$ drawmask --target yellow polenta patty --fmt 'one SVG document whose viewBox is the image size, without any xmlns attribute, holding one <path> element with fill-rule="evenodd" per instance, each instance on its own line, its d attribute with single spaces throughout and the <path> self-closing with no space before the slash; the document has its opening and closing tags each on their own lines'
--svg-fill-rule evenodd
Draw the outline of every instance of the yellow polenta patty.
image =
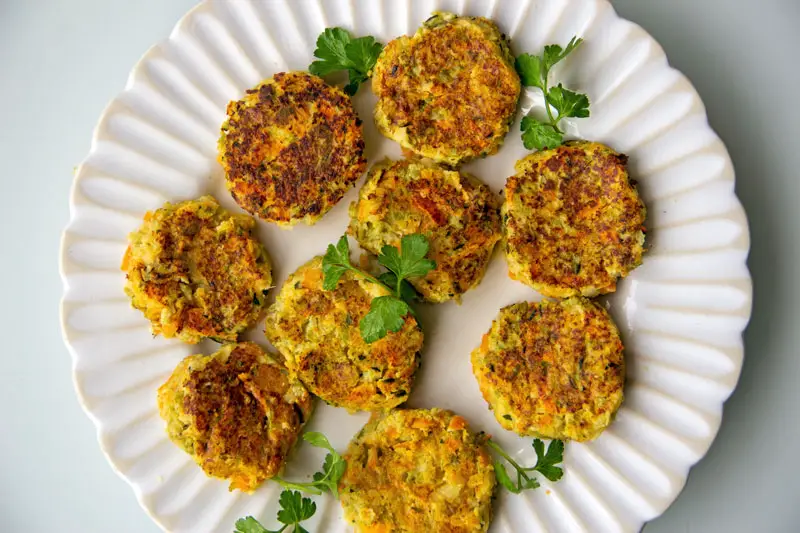
<svg viewBox="0 0 800 533">
<path fill-rule="evenodd" d="M 253 343 L 227 344 L 213 355 L 193 355 L 184 359 L 158 391 L 158 404 L 160 415 L 167 423 L 167 431 L 171 440 L 192 457 L 208 475 L 230 480 L 230 490 L 254 491 L 263 481 L 279 474 L 304 424 L 312 414 L 312 398 L 302 384 L 290 377 L 286 369 Z"/>
<path fill-rule="evenodd" d="M 346 520 L 354 525 L 356 533 L 475 533 L 487 531 L 492 515 L 492 496 L 496 482 L 490 456 L 469 430 L 465 419 L 443 409 L 411 410 L 400 409 L 372 419 L 352 441 L 345 455 L 347 467 L 339 485 L 340 497 Z"/>
<path fill-rule="evenodd" d="M 626 169 L 627 157 L 599 143 L 576 141 L 567 143 L 555 149 L 539 151 L 517 162 L 515 175 L 507 179 L 503 211 L 507 258 L 510 276 L 551 297 L 590 296 L 616 291 L 616 282 L 640 264 L 644 250 L 644 226 L 646 210 Z"/>
<path fill-rule="evenodd" d="M 225 170 L 227 186 L 236 202 L 247 211 L 265 220 L 284 225 L 292 225 L 300 221 L 313 224 L 338 202 L 365 170 L 364 144 L 361 125 L 348 96 L 340 89 L 327 85 L 321 78 L 301 72 L 278 73 L 247 93 L 242 100 L 230 102 L 227 109 L 228 119 L 223 125 L 219 146 L 219 160 Z"/>
<path fill-rule="evenodd" d="M 479 283 L 484 274 L 494 247 L 501 237 L 499 202 L 488 187 L 472 176 L 443 168 L 435 164 L 418 161 L 387 161 L 374 166 L 359 194 L 359 199 L 350 206 L 351 221 L 349 231 L 366 250 L 378 255 L 384 245 L 399 247 L 402 236 L 420 232 L 427 237 L 430 245 L 428 257 L 436 261 L 437 266 L 423 278 L 414 278 L 408 281 L 429 301 L 440 302 L 455 298 Z"/>
<path fill-rule="evenodd" d="M 623 399 L 625 368 L 622 343 L 617 329 L 610 316 L 599 304 L 580 296 L 565 300 L 515 304 L 502 309 L 478 348 L 472 352 L 472 365 L 482 393 L 502 427 L 519 434 L 554 439 L 590 440 L 598 436 L 611 422 Z"/>
<path fill-rule="evenodd" d="M 416 154 L 452 165 L 478 157 L 494 154 L 500 147 L 512 121 L 520 92 L 520 81 L 514 67 L 514 59 L 505 37 L 491 20 L 479 17 L 461 17 L 448 13 L 435 13 L 412 37 L 402 36 L 388 43 L 377 61 L 373 76 L 373 92 L 379 97 L 374 113 L 376 125 L 382 133 Z"/>
<path fill-rule="evenodd" d="M 236 341 L 238 333 L 258 322 L 265 305 L 267 292 L 272 282 L 270 261 L 266 251 L 253 234 L 256 222 L 247 215 L 232 214 L 221 207 L 212 196 L 205 196 L 200 199 L 173 204 L 167 203 L 161 208 L 145 215 L 143 225 L 129 236 L 129 245 L 121 265 L 127 276 L 125 290 L 134 307 L 142 311 L 151 323 L 153 333 L 178 338 L 189 343 L 196 343 L 206 337 L 221 341 Z"/>
<path fill-rule="evenodd" d="M 359 322 L 369 310 L 373 298 L 390 294 L 385 287 L 368 281 L 347 272 L 341 278 L 335 290 L 327 291 L 323 289 L 322 259 L 317 257 L 301 267 L 288 278 L 267 314 L 266 325 L 266 336 L 285 358 L 288 368 L 298 376 L 311 392 L 330 404 L 352 410 L 380 411 L 393 408 L 407 400 L 419 362 L 419 354 L 423 341 L 423 334 L 413 316 L 407 315 L 402 329 L 370 344 L 365 343 L 360 333 Z"/>
</svg>

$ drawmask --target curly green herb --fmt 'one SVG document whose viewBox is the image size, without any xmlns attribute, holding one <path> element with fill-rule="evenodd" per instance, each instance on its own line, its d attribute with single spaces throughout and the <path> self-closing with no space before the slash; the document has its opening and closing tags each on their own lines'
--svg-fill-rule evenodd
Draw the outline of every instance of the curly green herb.
<svg viewBox="0 0 800 533">
<path fill-rule="evenodd" d="M 536 149 L 555 148 L 563 142 L 563 133 L 558 124 L 564 118 L 585 118 L 590 116 L 588 97 L 584 94 L 574 92 L 567 89 L 560 83 L 554 87 L 548 87 L 548 79 L 551 68 L 565 58 L 583 42 L 582 38 L 573 37 L 564 49 L 556 44 L 546 45 L 542 56 L 535 56 L 531 54 L 523 54 L 516 58 L 516 69 L 524 86 L 540 88 L 543 92 L 548 120 L 544 121 L 528 116 L 522 119 L 521 127 L 523 143 L 527 149 Z M 558 113 L 554 117 L 553 108 Z"/>
<path fill-rule="evenodd" d="M 302 496 L 300 492 L 296 492 L 288 490 L 285 490 L 280 493 L 279 502 L 281 508 L 277 514 L 278 521 L 283 525 L 280 529 L 274 530 L 270 530 L 264 527 L 258 520 L 251 516 L 247 516 L 236 521 L 234 533 L 281 533 L 291 526 L 294 533 L 309 533 L 308 530 L 301 526 L 300 522 L 308 519 L 314 515 L 316 511 L 316 504 L 310 499 Z"/>
<path fill-rule="evenodd" d="M 323 76 L 336 71 L 344 70 L 348 71 L 349 81 L 344 90 L 348 95 L 355 95 L 361 83 L 369 79 L 378 57 L 384 47 L 371 36 L 353 38 L 347 30 L 337 27 L 325 29 L 319 36 L 317 40 L 314 55 L 319 60 L 313 61 L 309 67 L 309 73 L 319 76 Z"/>
<path fill-rule="evenodd" d="M 272 478 L 275 481 L 286 489 L 292 489 L 318 495 L 330 490 L 334 497 L 338 498 L 338 483 L 345 471 L 346 463 L 339 453 L 333 448 L 328 440 L 323 434 L 316 432 L 306 432 L 303 436 L 304 440 L 314 446 L 325 449 L 329 451 L 325 458 L 321 472 L 316 472 L 313 476 L 313 482 L 301 483 L 290 482 L 278 477 Z"/>
<path fill-rule="evenodd" d="M 410 303 L 417 298 L 416 292 L 406 279 L 425 276 L 428 272 L 436 268 L 435 261 L 425 258 L 430 247 L 426 237 L 420 234 L 413 234 L 402 237 L 400 249 L 387 245 L 383 247 L 378 258 L 380 264 L 389 270 L 377 278 L 352 265 L 347 237 L 341 237 L 337 244 L 328 246 L 322 265 L 324 277 L 322 286 L 326 290 L 334 290 L 343 274 L 348 271 L 372 282 L 383 286 L 393 294 L 372 299 L 369 312 L 358 323 L 364 342 L 371 343 L 384 337 L 390 332 L 397 332 L 403 327 L 405 315 L 415 315 Z"/>
<path fill-rule="evenodd" d="M 502 461 L 495 461 L 494 465 L 496 477 L 499 483 L 512 493 L 518 494 L 524 490 L 537 488 L 541 485 L 536 477 L 532 477 L 528 474 L 536 471 L 554 483 L 563 477 L 563 469 L 557 465 L 563 461 L 564 442 L 560 440 L 551 441 L 546 451 L 542 440 L 536 438 L 533 442 L 533 447 L 537 455 L 537 463 L 532 467 L 524 467 L 520 465 L 513 459 L 496 443 L 488 438 L 487 445 L 499 455 L 516 470 L 516 480 L 512 479 Z"/>
</svg>

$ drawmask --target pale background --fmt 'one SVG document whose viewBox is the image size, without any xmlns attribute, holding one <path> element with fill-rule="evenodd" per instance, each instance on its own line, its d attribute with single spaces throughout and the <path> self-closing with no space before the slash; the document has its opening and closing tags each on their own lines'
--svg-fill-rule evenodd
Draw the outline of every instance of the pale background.
<svg viewBox="0 0 800 533">
<path fill-rule="evenodd" d="M 60 232 L 68 218 L 67 200 L 73 169 L 88 151 L 93 125 L 107 102 L 123 88 L 129 69 L 147 48 L 167 35 L 177 19 L 195 3 L 191 0 L 0 0 L 0 144 L 3 238 L 0 248 L 0 330 L 5 347 L 0 368 L 0 532 L 119 533 L 155 533 L 159 531 L 139 508 L 131 490 L 111 470 L 99 450 L 92 425 L 80 409 L 72 388 L 69 356 L 62 343 L 57 312 L 61 289 L 57 263 Z M 646 527 L 646 533 L 774 533 L 800 531 L 800 459 L 796 450 L 800 431 L 800 285 L 795 277 L 800 271 L 800 143 L 800 113 L 796 95 L 800 86 L 800 0 L 615 0 L 619 14 L 644 26 L 664 47 L 672 64 L 690 77 L 706 103 L 711 123 L 729 147 L 737 172 L 737 191 L 750 217 L 753 244 L 750 263 L 755 279 L 754 317 L 746 336 L 747 353 L 740 385 L 726 406 L 721 430 L 707 457 L 693 470 L 685 491 L 665 515 Z"/>
</svg>

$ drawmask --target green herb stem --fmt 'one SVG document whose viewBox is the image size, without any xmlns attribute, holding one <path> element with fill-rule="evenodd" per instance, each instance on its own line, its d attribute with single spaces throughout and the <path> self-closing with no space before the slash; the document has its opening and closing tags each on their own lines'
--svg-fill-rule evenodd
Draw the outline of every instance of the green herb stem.
<svg viewBox="0 0 800 533">
<path fill-rule="evenodd" d="M 323 494 L 323 491 L 317 487 L 316 483 L 297 483 L 284 480 L 280 477 L 276 476 L 271 479 L 281 486 L 286 489 L 292 490 L 296 490 L 307 493 L 315 495 L 319 495 Z"/>
<path fill-rule="evenodd" d="M 557 133 L 562 133 L 558 126 L 558 121 L 561 119 L 560 112 L 558 118 L 554 118 L 552 113 L 551 106 L 549 100 L 548 93 L 549 89 L 548 88 L 549 68 L 545 67 L 542 75 L 543 81 L 543 85 L 544 105 L 548 116 L 550 121 L 550 125 L 554 128 Z"/>
<path fill-rule="evenodd" d="M 531 470 L 534 468 L 525 468 L 520 465 L 512 458 L 498 445 L 493 441 L 490 438 L 487 442 L 488 445 L 505 460 L 513 466 L 518 470 L 526 471 L 527 470 Z"/>
</svg>

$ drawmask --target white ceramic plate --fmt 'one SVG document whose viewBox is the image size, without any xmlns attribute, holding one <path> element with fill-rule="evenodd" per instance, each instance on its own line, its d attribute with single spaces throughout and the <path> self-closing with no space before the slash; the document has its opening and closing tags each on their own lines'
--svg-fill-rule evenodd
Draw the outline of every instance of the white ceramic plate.
<svg viewBox="0 0 800 533">
<path fill-rule="evenodd" d="M 593 443 L 567 445 L 564 480 L 520 496 L 500 495 L 492 532 L 591 532 L 634 531 L 666 509 L 682 489 L 690 467 L 705 454 L 719 427 L 723 403 L 737 383 L 743 356 L 741 336 L 751 309 L 751 282 L 745 263 L 749 245 L 746 217 L 734 193 L 734 172 L 725 147 L 708 125 L 702 103 L 689 81 L 669 66 L 661 47 L 641 28 L 618 17 L 606 0 L 464 0 L 460 1 L 360 0 L 222 0 L 204 2 L 184 17 L 167 40 L 149 50 L 133 70 L 124 92 L 108 106 L 97 127 L 90 152 L 77 172 L 71 199 L 71 219 L 64 235 L 61 262 L 65 290 L 62 315 L 65 339 L 74 360 L 74 381 L 83 406 L 96 425 L 101 446 L 116 471 L 130 483 L 144 508 L 164 530 L 179 532 L 229 532 L 237 518 L 251 513 L 273 526 L 279 488 L 268 482 L 252 496 L 228 492 L 226 483 L 208 478 L 167 437 L 156 410 L 156 389 L 181 358 L 199 349 L 152 336 L 141 314 L 129 307 L 119 266 L 128 233 L 137 227 L 145 210 L 212 192 L 227 208 L 238 209 L 224 188 L 221 170 L 215 161 L 217 137 L 227 102 L 277 71 L 308 68 L 317 36 L 326 26 L 344 26 L 358 35 L 373 34 L 384 42 L 416 28 L 435 9 L 492 17 L 511 38 L 514 51 L 539 53 L 546 43 L 565 43 L 576 33 L 587 40 L 554 74 L 569 87 L 589 93 L 593 116 L 568 124 L 571 135 L 603 142 L 630 156 L 630 169 L 648 206 L 649 251 L 642 266 L 621 283 L 617 293 L 605 299 L 625 337 L 628 365 L 626 400 L 612 427 Z M 501 306 L 539 295 L 507 277 L 503 256 L 497 253 L 481 286 L 464 296 L 462 305 L 423 306 L 420 312 L 427 331 L 424 363 L 409 405 L 450 408 L 467 417 L 473 429 L 490 432 L 525 462 L 534 458 L 530 443 L 500 429 L 481 397 L 468 358 Z M 273 257 L 277 282 L 344 233 L 352 190 L 317 226 L 283 230 L 261 222 L 258 233 Z M 499 154 L 464 167 L 498 191 L 524 153 L 516 123 Z M 341 451 L 367 418 L 320 404 L 309 428 L 325 432 Z M 354 100 L 364 124 L 370 162 L 387 155 L 400 158 L 399 146 L 377 134 L 370 117 L 375 98 L 365 84 Z M 346 530 L 337 501 L 324 496 L 308 529 L 321 532 Z M 306 477 L 320 465 L 321 453 L 301 445 L 287 470 L 290 478 Z M 523 112 L 542 105 L 541 98 L 528 94 L 522 100 Z M 266 344 L 260 326 L 247 337 Z M 198 347 L 208 354 L 214 344 Z"/>
</svg>

